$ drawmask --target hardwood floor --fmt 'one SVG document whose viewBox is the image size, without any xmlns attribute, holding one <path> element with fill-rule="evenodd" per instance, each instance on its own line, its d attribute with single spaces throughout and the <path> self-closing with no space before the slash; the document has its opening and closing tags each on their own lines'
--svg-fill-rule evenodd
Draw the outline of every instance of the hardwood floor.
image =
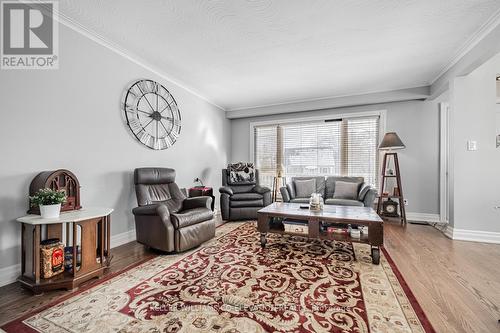
<svg viewBox="0 0 500 333">
<path fill-rule="evenodd" d="M 500 332 L 500 326 L 497 321 L 500 317 L 500 245 L 487 244 L 449 240 L 440 232 L 431 226 L 409 225 L 405 228 L 393 224 L 385 223 L 385 246 L 409 285 L 437 332 L 458 332 L 477 333 Z M 16 283 L 0 288 L 0 325 L 18 317 L 68 294 L 67 291 L 48 292 L 40 296 L 34 296 Z M 144 249 L 142 245 L 133 242 L 113 249 L 113 259 L 110 272 L 116 272 L 138 261 L 153 257 L 158 254 Z"/>
<path fill-rule="evenodd" d="M 385 223 L 385 247 L 395 262 L 437 332 L 462 332 L 473 333 L 500 332 L 500 276 L 500 245 L 458 241 L 453 241 L 445 237 L 441 232 L 430 226 L 415 225 L 409 224 L 406 229 Z"/>
</svg>

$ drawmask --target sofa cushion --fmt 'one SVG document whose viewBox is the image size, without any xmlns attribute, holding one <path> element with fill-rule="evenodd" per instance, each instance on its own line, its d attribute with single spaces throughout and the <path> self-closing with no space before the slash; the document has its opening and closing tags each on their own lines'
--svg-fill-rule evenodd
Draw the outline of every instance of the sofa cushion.
<svg viewBox="0 0 500 333">
<path fill-rule="evenodd" d="M 333 198 L 335 190 L 335 182 L 337 181 L 352 182 L 360 184 L 364 183 L 364 178 L 362 177 L 347 177 L 335 176 L 331 176 L 326 178 L 326 194 L 325 198 Z"/>
<path fill-rule="evenodd" d="M 358 192 L 360 184 L 352 182 L 336 181 L 335 184 L 335 190 L 333 198 L 336 199 L 345 199 L 356 200 L 358 197 Z"/>
<path fill-rule="evenodd" d="M 314 192 L 316 193 L 320 193 L 324 198 L 325 194 L 325 187 L 326 181 L 324 176 L 310 177 L 312 176 L 306 177 L 308 176 L 300 176 L 298 177 L 292 177 L 292 182 L 294 185 L 296 180 L 306 180 L 315 179 L 316 181 L 316 187 Z M 297 194 L 294 196 L 299 197 Z"/>
<path fill-rule="evenodd" d="M 246 200 L 259 200 L 263 198 L 262 194 L 256 193 L 236 193 L 231 196 L 231 200 L 237 201 Z"/>
<path fill-rule="evenodd" d="M 312 193 L 316 192 L 316 179 L 312 178 L 314 179 L 300 180 L 296 179 L 294 181 L 296 197 L 302 198 L 306 197 L 310 197 Z"/>
<path fill-rule="evenodd" d="M 176 229 L 185 227 L 199 223 L 205 221 L 213 219 L 213 213 L 211 209 L 205 208 L 195 208 L 193 209 L 185 210 L 177 213 L 173 213 L 170 215 L 172 223 Z"/>
<path fill-rule="evenodd" d="M 251 207 L 262 207 L 264 206 L 263 199 L 258 199 L 256 200 L 243 200 L 235 201 L 231 200 L 230 203 L 230 207 L 232 208 Z"/>
<path fill-rule="evenodd" d="M 342 199 L 326 199 L 325 204 L 330 205 L 349 206 L 360 206 L 360 207 L 364 206 L 362 202 L 356 200 Z"/>
<path fill-rule="evenodd" d="M 291 199 L 290 202 L 295 203 L 300 203 L 309 204 L 310 200 L 310 198 L 293 198 L 295 199 Z"/>
</svg>

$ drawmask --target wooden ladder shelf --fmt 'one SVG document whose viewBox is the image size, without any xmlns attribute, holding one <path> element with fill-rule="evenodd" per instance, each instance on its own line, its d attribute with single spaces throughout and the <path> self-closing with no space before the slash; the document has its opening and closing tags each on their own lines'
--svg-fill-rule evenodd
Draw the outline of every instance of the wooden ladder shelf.
<svg viewBox="0 0 500 333">
<path fill-rule="evenodd" d="M 390 152 L 384 154 L 382 171 L 381 178 L 381 185 L 380 192 L 381 194 L 378 199 L 377 209 L 377 213 L 381 216 L 383 216 L 382 208 L 382 204 L 384 199 L 398 199 L 399 203 L 400 214 L 400 218 L 401 224 L 406 225 L 407 221 L 406 218 L 405 205 L 402 186 L 401 179 L 398 157 L 397 153 Z M 397 187 L 399 191 L 398 195 L 384 195 L 386 184 L 386 180 L 389 178 L 396 178 Z M 387 165 L 390 160 L 391 155 L 394 161 L 394 168 L 395 166 L 394 174 L 388 175 L 387 172 Z"/>
</svg>

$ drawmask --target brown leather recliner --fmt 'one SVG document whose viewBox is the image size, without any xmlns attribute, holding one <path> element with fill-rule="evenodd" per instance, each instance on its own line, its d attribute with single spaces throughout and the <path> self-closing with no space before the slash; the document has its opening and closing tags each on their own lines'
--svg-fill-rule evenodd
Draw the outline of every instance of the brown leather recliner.
<svg viewBox="0 0 500 333">
<path fill-rule="evenodd" d="M 167 168 L 139 168 L 134 170 L 134 180 L 137 199 L 139 206 L 133 209 L 136 228 L 136 238 L 138 242 L 156 249 L 168 252 L 174 251 L 179 252 L 188 250 L 199 245 L 215 236 L 215 220 L 211 207 L 212 197 L 202 197 L 186 198 L 185 194 L 181 191 L 175 182 L 175 170 Z"/>
</svg>

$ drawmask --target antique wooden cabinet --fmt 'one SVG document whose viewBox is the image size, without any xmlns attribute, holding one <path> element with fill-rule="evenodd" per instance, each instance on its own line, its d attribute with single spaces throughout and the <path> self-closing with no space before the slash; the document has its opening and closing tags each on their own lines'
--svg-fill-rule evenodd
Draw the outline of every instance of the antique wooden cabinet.
<svg viewBox="0 0 500 333">
<path fill-rule="evenodd" d="M 83 282 L 96 277 L 101 277 L 110 263 L 110 238 L 111 208 L 99 208 L 95 207 L 61 213 L 60 218 L 43 218 L 39 215 L 31 214 L 17 219 L 21 224 L 21 276 L 17 279 L 22 285 L 37 294 L 47 290 L 58 289 L 73 289 Z M 73 262 L 71 270 L 66 270 L 61 274 L 45 279 L 41 277 L 40 243 L 43 239 L 58 239 L 68 247 L 71 246 Z M 80 259 L 77 248 L 81 251 Z"/>
</svg>

